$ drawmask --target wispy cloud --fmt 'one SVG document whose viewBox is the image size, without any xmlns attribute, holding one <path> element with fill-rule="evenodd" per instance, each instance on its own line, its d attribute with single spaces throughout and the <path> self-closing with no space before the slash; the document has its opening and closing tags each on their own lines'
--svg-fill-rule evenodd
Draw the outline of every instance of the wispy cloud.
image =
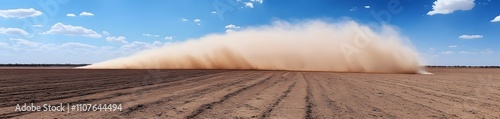
<svg viewBox="0 0 500 119">
<path fill-rule="evenodd" d="M 477 52 L 463 51 L 458 52 L 461 54 L 477 54 Z"/>
<path fill-rule="evenodd" d="M 98 47 L 93 45 L 81 43 L 75 42 L 67 42 L 69 43 L 65 43 L 59 46 L 61 47 L 76 48 L 96 48 Z"/>
<path fill-rule="evenodd" d="M 174 36 L 167 36 L 163 39 L 168 40 L 173 40 Z"/>
<path fill-rule="evenodd" d="M 141 34 L 144 36 L 153 37 L 159 37 L 159 35 L 154 35 L 146 33 Z"/>
<path fill-rule="evenodd" d="M 105 31 L 102 31 L 102 34 L 105 35 L 110 35 L 109 32 Z"/>
<path fill-rule="evenodd" d="M 249 1 L 254 2 L 262 4 L 263 2 L 263 0 L 251 0 Z"/>
<path fill-rule="evenodd" d="M 474 39 L 483 38 L 483 35 L 461 35 L 457 38 L 464 39 Z"/>
<path fill-rule="evenodd" d="M 158 47 L 160 47 L 164 45 L 164 43 L 160 41 L 155 41 L 152 43 L 143 42 L 139 41 L 134 41 L 131 43 L 129 43 L 120 47 L 121 48 L 124 50 L 139 50 L 151 48 Z"/>
<path fill-rule="evenodd" d="M 20 39 L 10 38 L 9 40 L 15 41 L 17 45 L 27 46 L 32 47 L 37 47 L 43 44 L 41 43 L 35 42 L 26 40 L 24 39 Z"/>
<path fill-rule="evenodd" d="M 357 10 L 357 7 L 354 7 L 349 10 L 350 11 L 352 12 Z"/>
<path fill-rule="evenodd" d="M 485 50 L 476 51 L 478 50 L 474 51 L 461 51 L 457 53 L 464 54 L 485 54 L 483 55 L 492 54 L 496 52 L 491 49 L 483 49 Z"/>
<path fill-rule="evenodd" d="M 28 33 L 22 29 L 18 28 L 8 28 L 0 27 L 0 34 L 15 35 L 28 35 Z"/>
<path fill-rule="evenodd" d="M 185 22 L 189 20 L 185 18 L 181 18 L 181 21 Z"/>
<path fill-rule="evenodd" d="M 94 16 L 94 14 L 89 12 L 84 12 L 86 11 L 82 12 L 78 15 L 82 17 L 89 16 Z M 72 17 L 76 17 L 76 15 L 72 13 L 69 13 L 65 16 Z"/>
<path fill-rule="evenodd" d="M 451 51 L 445 51 L 441 52 L 441 54 L 455 54 L 455 52 Z"/>
<path fill-rule="evenodd" d="M 434 48 L 429 48 L 428 51 L 432 53 L 433 52 L 437 50 Z"/>
<path fill-rule="evenodd" d="M 81 13 L 80 12 L 79 16 L 94 16 L 94 14 L 89 12 L 85 12 L 85 11 Z"/>
<path fill-rule="evenodd" d="M 126 41 L 126 37 L 122 36 L 114 37 L 115 36 L 111 37 L 106 37 L 106 41 L 111 42 L 117 42 L 124 43 L 125 44 L 129 42 Z"/>
</svg>

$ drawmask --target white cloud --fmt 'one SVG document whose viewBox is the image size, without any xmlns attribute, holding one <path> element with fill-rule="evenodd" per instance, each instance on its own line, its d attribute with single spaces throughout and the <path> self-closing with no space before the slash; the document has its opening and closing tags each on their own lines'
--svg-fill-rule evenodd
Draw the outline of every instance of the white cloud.
<svg viewBox="0 0 500 119">
<path fill-rule="evenodd" d="M 461 39 L 474 39 L 483 38 L 483 35 L 462 35 L 458 37 Z"/>
<path fill-rule="evenodd" d="M 159 37 L 159 35 L 155 35 L 144 33 L 141 35 L 151 37 Z"/>
<path fill-rule="evenodd" d="M 251 0 L 252 2 L 256 2 L 262 4 L 263 2 L 263 0 Z"/>
<path fill-rule="evenodd" d="M 28 17 L 33 17 L 38 16 L 42 14 L 43 13 L 32 8 L 26 9 L 22 9 L 22 8 L 20 9 L 12 9 L 4 10 L 0 10 L 0 17 L 9 18 L 16 18 L 20 19 Z"/>
<path fill-rule="evenodd" d="M 102 34 L 105 35 L 110 35 L 109 32 L 105 31 L 102 31 Z"/>
<path fill-rule="evenodd" d="M 193 22 L 201 22 L 201 20 L 199 19 L 194 19 Z"/>
<path fill-rule="evenodd" d="M 483 49 L 485 50 L 477 51 L 461 51 L 457 53 L 464 54 L 492 54 L 496 52 L 490 49 Z"/>
<path fill-rule="evenodd" d="M 429 48 L 428 50 L 429 52 L 433 52 L 437 49 L 433 48 Z"/>
<path fill-rule="evenodd" d="M 82 43 L 72 42 L 67 42 L 69 43 L 65 43 L 61 45 L 60 46 L 60 47 L 75 48 L 98 48 L 95 46 L 91 45 Z"/>
<path fill-rule="evenodd" d="M 368 8 L 367 9 L 371 7 L 369 6 L 364 6 L 364 8 Z"/>
<path fill-rule="evenodd" d="M 456 45 L 450 45 L 449 48 L 455 48 L 459 46 Z"/>
<path fill-rule="evenodd" d="M 495 52 L 491 49 L 486 49 L 481 51 L 478 53 L 485 54 L 491 54 Z"/>
<path fill-rule="evenodd" d="M 89 12 L 85 12 L 85 11 L 81 13 L 80 12 L 79 16 L 94 16 L 94 14 Z"/>
<path fill-rule="evenodd" d="M 181 21 L 185 22 L 189 20 L 185 18 L 181 18 Z"/>
<path fill-rule="evenodd" d="M 250 8 L 254 8 L 254 5 L 257 4 L 262 4 L 263 2 L 263 0 L 249 0 L 251 1 L 244 0 L 246 1 L 241 0 L 237 0 L 235 1 L 240 2 L 244 4 L 245 5 L 237 8 L 241 8 L 239 9 L 246 7 Z"/>
<path fill-rule="evenodd" d="M 15 35 L 28 35 L 28 33 L 22 29 L 18 28 L 8 28 L 0 27 L 0 34 Z"/>
<path fill-rule="evenodd" d="M 167 36 L 163 39 L 168 40 L 173 40 L 174 36 Z"/>
<path fill-rule="evenodd" d="M 215 11 L 210 12 L 213 14 L 214 14 L 218 13 Z"/>
<path fill-rule="evenodd" d="M 114 37 L 106 37 L 106 41 L 111 42 L 118 42 L 126 44 L 129 43 L 124 39 L 127 39 L 123 36 L 120 36 L 116 37 L 112 36 Z"/>
<path fill-rule="evenodd" d="M 451 51 L 445 51 L 441 52 L 441 54 L 455 54 L 455 52 Z"/>
<path fill-rule="evenodd" d="M 101 46 L 100 49 L 106 50 L 110 50 L 115 48 L 114 47 L 110 46 Z"/>
<path fill-rule="evenodd" d="M 230 25 L 227 25 L 223 28 L 226 28 L 226 32 L 233 32 L 235 28 L 236 29 L 239 29 L 240 27 L 233 24 L 228 24 Z"/>
<path fill-rule="evenodd" d="M 32 25 L 32 27 L 43 27 L 43 25 Z"/>
<path fill-rule="evenodd" d="M 497 16 L 492 20 L 489 22 L 499 22 L 500 20 L 500 15 Z"/>
<path fill-rule="evenodd" d="M 486 51 L 482 51 L 479 53 L 484 54 L 491 54 L 495 52 L 491 50 L 484 50 Z"/>
<path fill-rule="evenodd" d="M 233 24 L 228 24 L 230 25 L 226 25 L 225 28 L 228 29 L 235 29 L 240 28 L 240 27 Z"/>
<path fill-rule="evenodd" d="M 466 10 L 471 10 L 475 5 L 474 0 L 439 0 L 435 1 L 433 6 L 433 10 L 428 12 L 427 15 L 444 14 L 449 14 L 455 12 L 453 11 L 461 10 L 465 11 Z"/>
<path fill-rule="evenodd" d="M 7 44 L 6 48 L 16 51 L 49 51 L 49 52 L 54 50 L 58 50 L 58 49 L 57 45 L 53 44 L 48 44 L 37 42 L 27 40 L 23 39 L 10 38 L 9 40 L 13 41 L 15 44 L 10 46 Z"/>
<path fill-rule="evenodd" d="M 0 48 L 10 48 L 9 44 L 2 42 L 0 42 Z"/>
<path fill-rule="evenodd" d="M 69 13 L 65 16 L 71 17 L 75 17 L 77 15 L 70 13 Z"/>
<path fill-rule="evenodd" d="M 254 8 L 253 3 L 249 2 L 246 2 L 244 3 L 246 7 L 253 8 L 253 6 Z"/>
<path fill-rule="evenodd" d="M 83 36 L 95 38 L 99 38 L 102 36 L 91 29 L 87 29 L 81 26 L 64 25 L 63 23 L 57 23 L 53 26 L 52 26 L 50 30 L 46 32 L 42 33 L 45 34 L 58 34 L 72 36 Z"/>
<path fill-rule="evenodd" d="M 7 56 L 11 54 L 18 53 L 26 53 L 22 56 L 30 57 L 27 59 L 40 58 L 38 57 L 48 56 L 54 60 L 62 62 L 80 62 L 88 63 L 100 61 L 114 57 L 122 57 L 133 52 L 137 52 L 145 49 L 161 47 L 172 43 L 168 42 L 162 42 L 158 41 L 150 42 L 145 42 L 135 41 L 131 43 L 127 43 L 122 45 L 117 48 L 110 46 L 101 46 L 76 42 L 68 42 L 60 44 L 50 44 L 40 43 L 22 39 L 9 39 L 13 42 L 10 44 L 7 42 L 0 42 L 0 52 L 6 51 L 7 54 L 0 53 L 0 55 Z M 17 61 L 20 59 L 12 58 L 7 60 Z M 43 62 L 44 57 L 42 60 L 37 60 Z M 1 59 L 5 61 L 7 59 Z M 93 57 L 98 56 L 100 57 Z"/>
<path fill-rule="evenodd" d="M 42 45 L 42 43 L 34 42 L 23 39 L 18 39 L 10 38 L 9 40 L 15 41 L 17 45 L 28 46 L 33 47 L 37 47 Z"/>
<path fill-rule="evenodd" d="M 132 41 L 134 42 L 121 46 L 122 49 L 129 50 L 139 50 L 151 48 L 159 47 L 163 46 L 163 43 L 159 41 L 156 41 L 152 43 L 143 42 L 137 41 Z"/>
<path fill-rule="evenodd" d="M 477 52 L 463 51 L 458 52 L 461 54 L 477 54 Z"/>
</svg>

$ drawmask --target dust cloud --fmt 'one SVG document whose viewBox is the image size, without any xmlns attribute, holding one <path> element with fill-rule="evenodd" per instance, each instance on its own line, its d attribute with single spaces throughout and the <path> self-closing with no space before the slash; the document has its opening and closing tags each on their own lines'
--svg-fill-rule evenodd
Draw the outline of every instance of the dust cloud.
<svg viewBox="0 0 500 119">
<path fill-rule="evenodd" d="M 104 69 L 244 69 L 267 70 L 289 70 L 312 71 L 353 72 L 392 73 L 414 73 L 425 72 L 420 65 L 418 54 L 404 38 L 400 36 L 396 29 L 390 26 L 384 25 L 374 28 L 363 25 L 353 21 L 344 21 L 332 23 L 321 20 L 311 20 L 298 23 L 291 23 L 283 21 L 276 21 L 269 25 L 245 28 L 240 30 L 223 34 L 212 34 L 196 39 L 190 39 L 184 42 L 168 45 L 158 48 L 145 50 L 131 56 L 106 61 L 79 68 Z"/>
</svg>

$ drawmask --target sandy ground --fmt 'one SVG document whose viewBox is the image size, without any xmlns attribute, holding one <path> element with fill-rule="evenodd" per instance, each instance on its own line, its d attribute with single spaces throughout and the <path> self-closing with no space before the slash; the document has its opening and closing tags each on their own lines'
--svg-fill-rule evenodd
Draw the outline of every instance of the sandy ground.
<svg viewBox="0 0 500 119">
<path fill-rule="evenodd" d="M 0 69 L 0 118 L 284 118 L 288 119 L 297 118 L 318 118 L 322 119 L 339 118 L 500 118 L 500 69 L 456 68 L 432 68 L 428 70 L 436 75 L 339 73 L 321 72 L 260 71 L 224 70 L 81 70 L 59 69 Z M 75 111 L 63 112 L 27 112 L 15 111 L 16 104 L 32 103 L 36 105 L 51 104 L 123 104 L 123 111 L 79 112 Z"/>
</svg>

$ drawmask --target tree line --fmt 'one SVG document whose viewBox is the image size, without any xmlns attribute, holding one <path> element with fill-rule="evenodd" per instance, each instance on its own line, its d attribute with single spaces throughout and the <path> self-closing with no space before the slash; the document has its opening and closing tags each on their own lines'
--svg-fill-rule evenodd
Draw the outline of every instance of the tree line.
<svg viewBox="0 0 500 119">
<path fill-rule="evenodd" d="M 14 63 L 12 64 L 0 64 L 0 67 L 73 67 L 86 66 L 90 64 L 68 64 L 70 63 L 62 64 L 26 64 Z"/>
<path fill-rule="evenodd" d="M 452 66 L 448 66 L 432 65 L 428 65 L 425 67 L 436 68 L 500 68 L 500 66 L 464 66 L 460 65 Z"/>
</svg>

